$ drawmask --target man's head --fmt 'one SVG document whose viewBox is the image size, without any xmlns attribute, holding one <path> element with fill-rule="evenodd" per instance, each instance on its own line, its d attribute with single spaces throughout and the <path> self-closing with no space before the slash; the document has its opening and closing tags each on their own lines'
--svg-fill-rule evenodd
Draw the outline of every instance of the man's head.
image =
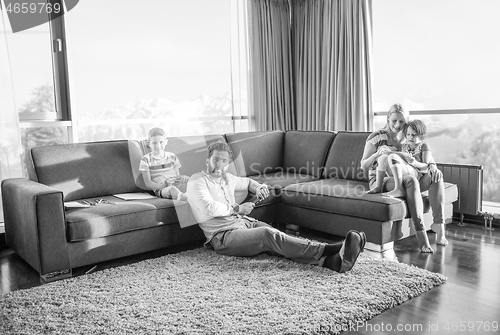
<svg viewBox="0 0 500 335">
<path fill-rule="evenodd" d="M 231 161 L 231 151 L 229 145 L 223 142 L 219 141 L 212 144 L 208 146 L 207 165 L 207 173 L 213 177 L 218 178 L 223 177 L 226 172 Z"/>
</svg>

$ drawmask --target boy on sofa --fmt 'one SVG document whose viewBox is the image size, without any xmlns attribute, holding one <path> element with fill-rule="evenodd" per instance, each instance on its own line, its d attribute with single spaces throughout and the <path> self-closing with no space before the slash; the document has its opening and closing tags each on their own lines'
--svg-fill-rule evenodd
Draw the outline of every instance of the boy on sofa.
<svg viewBox="0 0 500 335">
<path fill-rule="evenodd" d="M 181 164 L 177 156 L 173 153 L 165 151 L 167 141 L 165 131 L 160 128 L 152 128 L 148 134 L 148 142 L 151 152 L 143 156 L 140 162 L 139 171 L 141 171 L 146 187 L 154 191 L 155 195 L 159 197 L 186 201 L 185 193 L 180 190 L 184 189 L 189 178 L 188 176 L 180 175 L 179 170 Z"/>
<path fill-rule="evenodd" d="M 233 256 L 248 257 L 267 252 L 280 255 L 298 262 L 322 266 L 338 272 L 346 272 L 352 269 L 366 242 L 365 233 L 352 230 L 348 232 L 344 242 L 329 244 L 291 236 L 265 223 L 247 216 L 255 208 L 255 203 L 249 202 L 238 204 L 235 200 L 235 190 L 248 190 L 261 199 L 269 197 L 269 189 L 265 185 L 247 177 L 239 177 L 227 172 L 231 157 L 229 146 L 223 142 L 215 142 L 208 147 L 208 156 L 206 162 L 207 170 L 194 174 L 189 180 L 187 187 L 188 201 L 195 217 L 206 237 L 206 246 L 211 247 L 218 253 Z"/>
</svg>

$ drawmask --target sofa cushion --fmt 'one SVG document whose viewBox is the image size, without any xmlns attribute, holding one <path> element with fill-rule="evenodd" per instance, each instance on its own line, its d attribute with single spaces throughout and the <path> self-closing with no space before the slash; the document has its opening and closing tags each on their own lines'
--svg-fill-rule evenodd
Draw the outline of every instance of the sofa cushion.
<svg viewBox="0 0 500 335">
<path fill-rule="evenodd" d="M 167 144 L 165 150 L 176 154 L 182 166 L 179 171 L 183 175 L 190 176 L 195 173 L 206 169 L 207 149 L 208 145 L 218 141 L 226 142 L 225 138 L 221 135 L 207 135 L 205 136 L 196 136 L 174 137 L 168 138 Z M 142 189 L 146 189 L 142 176 L 139 170 L 139 164 L 142 156 L 151 151 L 147 145 L 147 140 L 133 140 L 129 142 L 129 150 L 135 183 Z M 228 170 L 230 173 L 237 174 L 235 164 L 231 163 Z"/>
<path fill-rule="evenodd" d="M 99 238 L 142 229 L 165 224 L 179 224 L 179 221 L 186 221 L 190 220 L 189 208 L 188 203 L 159 198 L 144 200 L 130 200 L 126 201 L 111 196 L 104 199 L 116 204 L 114 205 L 105 203 L 85 208 L 69 209 L 66 211 L 67 233 L 67 238 L 69 242 L 73 242 Z"/>
<path fill-rule="evenodd" d="M 298 174 L 305 174 L 320 178 L 322 174 L 322 170 L 325 162 L 327 152 L 336 134 L 334 132 L 320 131 L 311 132 L 307 131 L 287 131 L 285 134 L 283 166 L 285 171 Z"/>
<path fill-rule="evenodd" d="M 62 191 L 64 195 L 64 201 L 70 201 L 84 198 L 95 197 L 117 193 L 137 192 L 141 190 L 135 184 L 130 162 L 127 141 L 107 141 L 103 142 L 81 143 L 37 147 L 31 149 L 31 166 L 29 166 L 29 172 L 30 179 Z"/>
<path fill-rule="evenodd" d="M 404 202 L 399 199 L 377 195 L 367 194 L 367 183 L 365 182 L 342 179 L 332 178 L 305 183 L 287 186 L 284 190 L 281 200 L 284 204 L 295 206 L 339 214 L 355 217 L 368 218 L 379 221 L 390 221 L 403 219 L 406 215 L 406 207 Z"/>
<path fill-rule="evenodd" d="M 336 178 L 352 180 L 364 181 L 368 180 L 361 168 L 360 162 L 363 154 L 366 139 L 370 133 L 366 132 L 356 132 L 340 131 L 336 136 L 328 152 L 324 170 L 324 178 Z"/>
<path fill-rule="evenodd" d="M 250 176 L 260 175 L 274 172 L 282 169 L 283 163 L 283 149 L 284 131 L 267 131 L 265 132 L 254 132 L 226 134 L 226 138 L 232 150 L 239 175 L 243 177 Z"/>
<path fill-rule="evenodd" d="M 330 179 L 324 179 L 306 183 L 290 185 L 285 188 L 282 194 L 281 201 L 288 205 L 317 210 L 338 214 L 384 222 L 399 220 L 409 217 L 409 211 L 407 208 L 406 202 L 401 199 L 382 196 L 379 194 L 367 194 L 368 186 L 366 182 L 342 179 L 332 178 Z M 458 192 L 456 185 L 445 182 L 445 197 L 447 204 L 456 200 Z M 427 192 L 423 192 L 424 212 L 428 212 L 430 208 Z"/>
</svg>

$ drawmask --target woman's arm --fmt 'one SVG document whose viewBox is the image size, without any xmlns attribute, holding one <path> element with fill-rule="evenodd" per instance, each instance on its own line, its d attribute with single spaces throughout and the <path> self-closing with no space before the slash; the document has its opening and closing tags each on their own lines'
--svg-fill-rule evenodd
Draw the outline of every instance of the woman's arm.
<svg viewBox="0 0 500 335">
<path fill-rule="evenodd" d="M 360 164 L 361 164 L 361 168 L 366 174 L 370 168 L 378 157 L 385 153 L 389 152 L 391 150 L 386 146 L 379 147 L 378 151 L 376 146 L 366 141 L 363 154 Z M 385 149 L 381 148 L 383 147 L 387 148 Z"/>
<path fill-rule="evenodd" d="M 438 169 L 435 161 L 429 146 L 427 143 L 425 150 L 426 148 L 426 150 L 422 152 L 422 156 L 423 162 L 424 163 L 428 166 L 429 170 L 428 170 L 431 177 L 432 182 L 437 183 L 441 180 L 443 176 L 442 172 Z"/>
</svg>

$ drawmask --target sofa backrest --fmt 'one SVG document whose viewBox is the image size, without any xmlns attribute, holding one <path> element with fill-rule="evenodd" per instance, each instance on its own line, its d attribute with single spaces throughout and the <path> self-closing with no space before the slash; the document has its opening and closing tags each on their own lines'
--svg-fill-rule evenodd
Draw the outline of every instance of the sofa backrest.
<svg viewBox="0 0 500 335">
<path fill-rule="evenodd" d="M 221 135 L 207 135 L 205 136 L 194 136 L 174 137 L 168 138 L 167 144 L 165 150 L 176 154 L 181 164 L 180 173 L 188 176 L 206 169 L 206 161 L 208 152 L 207 148 L 209 144 L 219 141 L 226 142 L 225 138 Z M 129 142 L 129 149 L 133 174 L 136 185 L 142 189 L 146 189 L 142 175 L 139 169 L 139 164 L 142 156 L 151 151 L 147 144 L 147 140 L 133 140 Z M 229 165 L 228 172 L 236 175 L 237 173 L 234 163 Z"/>
<path fill-rule="evenodd" d="M 266 173 L 274 172 L 283 167 L 284 138 L 285 133 L 282 131 L 265 131 L 263 132 L 255 132 L 237 133 L 225 134 L 226 138 L 233 152 L 235 162 L 239 175 L 243 177 L 259 175 Z"/>
<path fill-rule="evenodd" d="M 283 166 L 286 172 L 292 172 L 309 175 L 320 178 L 322 174 L 322 170 L 325 162 L 327 153 L 336 135 L 336 132 L 322 131 L 288 131 L 285 133 L 284 150 L 284 159 Z"/>
<path fill-rule="evenodd" d="M 354 180 L 367 181 L 367 176 L 362 172 L 360 162 L 362 157 L 366 140 L 370 132 L 362 132 L 340 131 L 336 136 L 327 154 L 323 176 L 325 178 L 334 178 Z"/>
<path fill-rule="evenodd" d="M 142 191 L 135 184 L 129 156 L 127 141 L 114 141 L 66 144 L 31 148 L 30 153 L 31 160 L 28 165 L 30 179 L 63 191 L 65 201 L 70 201 L 85 198 L 102 196 L 112 194 Z"/>
</svg>

